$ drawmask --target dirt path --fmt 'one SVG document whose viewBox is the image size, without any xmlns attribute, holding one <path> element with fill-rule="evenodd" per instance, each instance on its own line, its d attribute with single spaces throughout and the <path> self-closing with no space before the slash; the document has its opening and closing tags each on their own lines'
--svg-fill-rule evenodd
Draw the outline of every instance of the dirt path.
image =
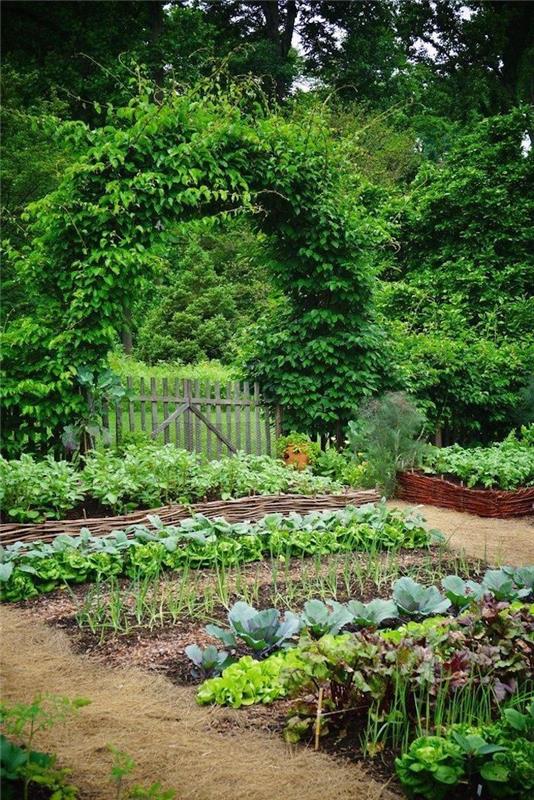
<svg viewBox="0 0 534 800">
<path fill-rule="evenodd" d="M 429 527 L 434 527 L 442 531 L 447 537 L 452 547 L 459 551 L 463 550 L 467 555 L 482 558 L 493 564 L 526 565 L 534 565 L 534 526 L 532 518 L 526 519 L 499 519 L 487 518 L 428 505 L 419 506 Z M 414 505 L 395 500 L 387 504 L 392 507 L 407 508 Z"/>
<path fill-rule="evenodd" d="M 35 746 L 57 753 L 61 764 L 72 769 L 72 781 L 82 789 L 84 800 L 110 800 L 115 796 L 108 782 L 111 757 L 106 748 L 109 743 L 131 755 L 137 764 L 134 780 L 146 785 L 156 781 L 176 791 L 176 800 L 342 800 L 393 800 L 394 794 L 371 779 L 357 766 L 300 748 L 291 752 L 278 733 L 257 732 L 241 725 L 239 712 L 217 708 L 200 708 L 194 703 L 193 689 L 176 687 L 164 678 L 138 670 L 110 669 L 73 653 L 65 635 L 31 619 L 24 611 L 0 607 L 2 642 L 2 693 L 4 702 L 28 702 L 40 691 L 71 697 L 82 696 L 92 700 L 76 717 L 45 732 Z"/>
</svg>

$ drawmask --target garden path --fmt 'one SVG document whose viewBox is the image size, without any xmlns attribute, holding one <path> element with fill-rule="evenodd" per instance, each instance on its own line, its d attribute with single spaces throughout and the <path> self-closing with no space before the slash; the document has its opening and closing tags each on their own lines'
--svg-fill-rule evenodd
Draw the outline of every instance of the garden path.
<svg viewBox="0 0 534 800">
<path fill-rule="evenodd" d="M 137 765 L 132 779 L 146 786 L 156 780 L 177 791 L 176 800 L 349 800 L 394 800 L 396 795 L 375 781 L 356 765 L 299 747 L 292 751 L 283 742 L 279 733 L 251 729 L 239 722 L 239 712 L 218 708 L 199 708 L 194 701 L 194 688 L 176 687 L 165 678 L 135 669 L 112 669 L 73 652 L 64 633 L 34 620 L 24 610 L 0 607 L 2 641 L 1 676 L 5 703 L 30 702 L 38 692 L 47 692 L 70 697 L 88 697 L 92 702 L 73 718 L 36 737 L 36 747 L 58 753 L 60 765 L 72 768 L 72 782 L 81 788 L 81 800 L 109 800 L 116 795 L 108 782 L 111 758 L 106 745 L 111 744 L 133 757 Z"/>
<path fill-rule="evenodd" d="M 477 557 L 489 561 L 492 565 L 507 564 L 514 566 L 534 565 L 534 518 L 501 519 L 487 518 L 428 505 L 423 505 L 419 507 L 429 526 L 441 530 L 447 537 L 451 546 L 456 550 L 463 551 L 469 556 Z M 409 508 L 414 505 L 398 500 L 388 502 L 389 507 Z"/>
</svg>

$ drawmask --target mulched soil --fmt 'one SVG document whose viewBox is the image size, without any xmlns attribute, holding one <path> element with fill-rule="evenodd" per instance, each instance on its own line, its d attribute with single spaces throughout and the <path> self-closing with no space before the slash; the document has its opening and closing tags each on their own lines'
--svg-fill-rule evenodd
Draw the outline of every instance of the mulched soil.
<svg viewBox="0 0 534 800">
<path fill-rule="evenodd" d="M 221 643 L 204 632 L 207 621 L 227 624 L 227 608 L 219 602 L 207 618 L 195 618 L 183 613 L 174 625 L 171 621 L 159 627 L 138 626 L 132 616 L 128 633 L 108 631 L 94 633 L 87 627 L 80 628 L 76 616 L 91 585 L 73 587 L 69 592 L 61 590 L 16 605 L 28 611 L 31 616 L 63 630 L 68 634 L 75 652 L 86 655 L 112 666 L 136 666 L 165 675 L 175 684 L 184 685 L 200 682 L 191 675 L 191 665 L 184 651 L 189 644 L 195 643 L 203 646 Z M 276 604 L 273 594 L 272 571 L 269 562 L 248 565 L 240 570 L 239 581 L 249 584 L 255 583 L 258 588 L 258 599 L 254 606 L 261 608 L 271 607 Z M 342 565 L 338 565 L 338 583 L 336 599 L 340 602 L 356 599 L 366 602 L 375 597 L 388 595 L 386 589 L 379 592 L 371 577 L 362 586 L 356 586 L 348 593 L 342 578 Z M 436 564 L 423 551 L 407 551 L 399 556 L 400 574 L 414 574 L 417 570 L 436 569 Z M 293 559 L 284 575 L 277 575 L 278 591 L 283 591 L 286 579 L 298 588 L 303 562 L 299 559 Z M 195 590 L 200 594 L 208 584 L 212 584 L 216 577 L 213 571 L 203 569 L 196 574 Z M 465 576 L 477 578 L 482 568 L 481 562 L 474 560 L 464 562 Z M 230 605 L 241 597 L 229 577 Z M 442 559 L 443 575 L 452 570 L 447 569 L 448 557 L 452 567 L 453 555 Z M 172 573 L 167 573 L 160 586 L 173 586 Z M 328 574 L 330 559 L 324 558 L 321 565 L 322 574 Z M 120 580 L 121 587 L 126 588 L 130 585 L 128 579 Z M 303 602 L 296 602 L 292 608 L 299 611 Z M 237 657 L 250 651 L 244 648 L 236 653 Z M 266 716 L 273 716 L 268 708 Z"/>
</svg>

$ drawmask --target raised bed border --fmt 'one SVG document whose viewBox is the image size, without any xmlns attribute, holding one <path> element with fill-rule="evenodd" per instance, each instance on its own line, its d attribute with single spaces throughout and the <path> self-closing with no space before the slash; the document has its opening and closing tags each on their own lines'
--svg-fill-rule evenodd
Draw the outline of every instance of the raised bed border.
<svg viewBox="0 0 534 800">
<path fill-rule="evenodd" d="M 0 544 L 5 545 L 20 541 L 51 541 L 60 534 L 79 535 L 81 529 L 86 528 L 95 536 L 103 536 L 117 530 L 123 530 L 130 525 L 145 525 L 152 528 L 148 516 L 158 516 L 165 525 L 172 525 L 195 514 L 202 514 L 210 518 L 222 517 L 229 522 L 256 521 L 268 514 L 277 513 L 287 515 L 293 512 L 305 514 L 315 511 L 340 509 L 350 505 L 356 506 L 379 501 L 380 495 L 374 490 L 348 490 L 338 494 L 324 494 L 312 496 L 295 494 L 275 495 L 255 495 L 223 501 L 214 501 L 189 505 L 173 504 L 149 510 L 142 510 L 121 516 L 86 519 L 66 520 L 50 520 L 40 523 L 6 523 L 0 525 Z"/>
<path fill-rule="evenodd" d="M 490 489 L 475 489 L 466 487 L 438 476 L 426 475 L 416 472 L 404 472 L 398 476 L 397 498 L 419 504 L 426 504 L 453 509 L 458 511 L 471 513 L 483 517 L 501 518 L 515 516 L 522 516 L 534 513 L 534 487 L 507 491 Z"/>
</svg>

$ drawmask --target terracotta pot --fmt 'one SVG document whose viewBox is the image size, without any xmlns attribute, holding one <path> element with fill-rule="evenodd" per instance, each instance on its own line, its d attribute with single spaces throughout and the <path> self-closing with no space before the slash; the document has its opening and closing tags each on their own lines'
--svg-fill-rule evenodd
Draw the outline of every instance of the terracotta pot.
<svg viewBox="0 0 534 800">
<path fill-rule="evenodd" d="M 285 449 L 283 457 L 286 465 L 293 465 L 299 470 L 303 470 L 309 465 L 309 457 L 307 453 L 297 450 L 294 446 L 290 445 Z"/>
</svg>

